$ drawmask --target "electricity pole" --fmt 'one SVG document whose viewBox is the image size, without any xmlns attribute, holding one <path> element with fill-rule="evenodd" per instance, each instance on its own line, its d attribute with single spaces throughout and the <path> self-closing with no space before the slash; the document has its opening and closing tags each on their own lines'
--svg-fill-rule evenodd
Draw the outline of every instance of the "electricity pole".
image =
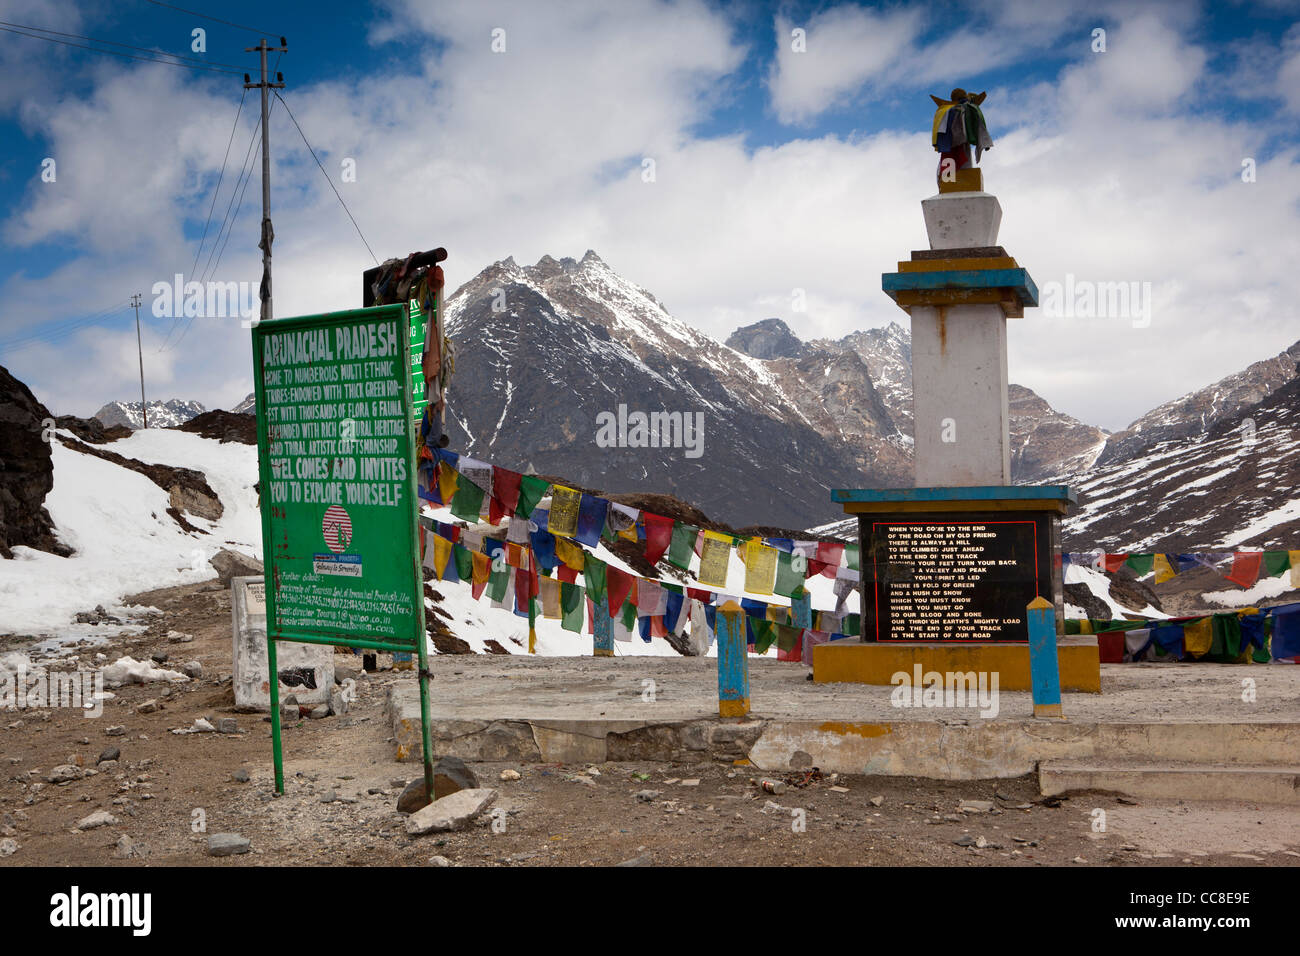
<svg viewBox="0 0 1300 956">
<path fill-rule="evenodd" d="M 260 321 L 269 321 L 272 316 L 271 256 L 274 235 L 270 217 L 270 179 L 268 90 L 284 87 L 282 74 L 277 72 L 275 83 L 268 82 L 267 57 L 268 52 L 287 52 L 287 40 L 282 35 L 279 48 L 268 47 L 265 38 L 261 38 L 258 47 L 246 48 L 245 52 L 260 52 L 261 83 L 251 83 L 249 75 L 245 74 L 244 89 L 261 89 L 262 185 L 262 199 L 263 211 L 259 247 L 263 253 L 263 274 L 259 293 L 261 304 Z"/>
<path fill-rule="evenodd" d="M 141 337 L 139 317 L 139 308 L 142 296 L 138 293 L 132 296 L 132 304 L 135 310 L 135 314 L 137 330 L 137 339 L 139 362 L 141 388 L 143 428 L 147 430 L 147 406 L 145 398 Z"/>
</svg>

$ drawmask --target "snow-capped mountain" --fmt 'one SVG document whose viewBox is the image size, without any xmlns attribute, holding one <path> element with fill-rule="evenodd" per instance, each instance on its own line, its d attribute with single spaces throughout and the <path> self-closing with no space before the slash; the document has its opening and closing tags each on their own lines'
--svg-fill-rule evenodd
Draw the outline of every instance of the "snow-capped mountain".
<svg viewBox="0 0 1300 956">
<path fill-rule="evenodd" d="M 456 372 L 448 389 L 451 448 L 519 470 L 533 465 L 539 473 L 560 475 L 603 492 L 662 491 L 692 502 L 712 517 L 739 525 L 760 523 L 797 528 L 834 515 L 829 489 L 884 476 L 863 477 L 838 441 L 824 436 L 791 399 L 780 376 L 765 362 L 739 352 L 673 318 L 653 296 L 616 273 L 591 250 L 579 261 L 544 256 L 535 266 L 520 267 L 511 258 L 494 264 L 446 298 L 446 328 L 456 348 Z M 672 436 L 644 436 L 637 426 L 640 416 L 658 412 L 674 415 Z"/>
<path fill-rule="evenodd" d="M 249 394 L 240 402 L 231 408 L 232 413 L 255 415 L 256 409 L 255 392 Z"/>
<path fill-rule="evenodd" d="M 181 424 L 205 412 L 205 406 L 198 402 L 174 399 L 166 401 L 148 401 L 148 423 L 150 428 L 166 428 Z M 134 429 L 143 428 L 144 422 L 140 402 L 114 401 L 105 405 L 93 416 L 106 426 L 121 425 Z"/>
<path fill-rule="evenodd" d="M 511 258 L 494 264 L 446 298 L 446 325 L 456 347 L 456 370 L 449 392 L 451 446 L 465 453 L 521 470 L 530 465 L 607 492 L 652 491 L 671 493 L 732 524 L 800 528 L 835 517 L 830 487 L 908 485 L 912 475 L 910 334 L 898 324 L 853 333 L 840 340 L 801 342 L 783 321 L 773 318 L 736 330 L 726 345 L 674 318 L 652 294 L 618 275 L 592 250 L 579 261 L 544 256 L 535 266 L 520 266 Z M 1028 389 L 1014 392 L 1018 447 L 1014 477 L 1028 481 L 1076 460 L 1090 462 L 1105 440 L 1102 431 L 1055 412 Z M 702 416 L 703 449 L 637 447 L 631 414 L 667 411 Z M 601 420 L 618 418 L 623 407 L 628 441 L 611 445 L 599 433 Z"/>
<path fill-rule="evenodd" d="M 1229 551 L 1239 549 L 1294 549 L 1300 538 L 1300 378 L 1295 378 L 1235 414 L 1222 416 L 1205 432 L 1165 441 L 1121 461 L 1099 465 L 1080 480 L 1071 481 L 1080 494 L 1080 507 L 1063 525 L 1064 549 L 1150 552 Z"/>
<path fill-rule="evenodd" d="M 1300 357 L 1300 341 L 1276 356 L 1253 363 L 1247 369 L 1156 407 L 1122 430 L 1111 435 L 1097 463 L 1106 465 L 1130 459 L 1161 442 L 1209 434 L 1217 423 L 1232 419 L 1248 407 L 1257 403 L 1283 385 L 1295 378 Z"/>
</svg>

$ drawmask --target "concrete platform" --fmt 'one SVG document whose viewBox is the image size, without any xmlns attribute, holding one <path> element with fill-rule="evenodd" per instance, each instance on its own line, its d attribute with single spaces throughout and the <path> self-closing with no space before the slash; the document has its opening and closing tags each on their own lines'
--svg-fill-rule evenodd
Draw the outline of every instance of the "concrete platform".
<svg viewBox="0 0 1300 956">
<path fill-rule="evenodd" d="M 961 779 L 1013 777 L 1037 771 L 1045 761 L 1074 761 L 1079 768 L 1102 767 L 1104 760 L 1254 768 L 1300 773 L 1300 668 L 1286 665 L 1156 664 L 1101 665 L 1101 694 L 1064 693 L 1065 720 L 1035 720 L 1029 693 L 1001 691 L 995 716 L 981 717 L 978 709 L 894 707 L 889 686 L 810 682 L 802 665 L 770 660 L 750 661 L 752 711 L 748 718 L 724 719 L 717 715 L 716 660 L 693 658 L 536 658 L 492 656 L 445 656 L 431 660 L 434 751 L 476 761 L 576 763 L 612 760 L 747 761 L 768 772 L 819 767 L 822 771 Z M 412 680 L 391 686 L 388 709 L 399 760 L 420 759 L 419 692 Z M 1242 679 L 1254 679 L 1256 702 L 1242 702 Z"/>
<path fill-rule="evenodd" d="M 867 643 L 845 640 L 814 646 L 813 651 L 813 679 L 819 683 L 848 682 L 889 686 L 894 674 L 902 672 L 910 675 L 918 664 L 927 672 L 973 672 L 998 675 L 1000 689 L 1004 691 L 1030 691 L 1032 686 L 1028 643 Z M 1061 691 L 1099 693 L 1101 689 L 1099 649 L 1096 635 L 1058 636 L 1058 662 Z"/>
</svg>

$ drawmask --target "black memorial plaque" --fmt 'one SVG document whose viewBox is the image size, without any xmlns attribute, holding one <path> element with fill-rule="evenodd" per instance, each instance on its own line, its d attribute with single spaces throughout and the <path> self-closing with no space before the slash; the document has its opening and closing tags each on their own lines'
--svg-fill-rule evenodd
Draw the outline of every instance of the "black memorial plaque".
<svg viewBox="0 0 1300 956">
<path fill-rule="evenodd" d="M 1040 595 L 1060 607 L 1057 515 L 1043 512 L 911 513 L 861 515 L 863 640 L 870 642 L 955 642 L 1028 641 L 1027 605 Z"/>
</svg>

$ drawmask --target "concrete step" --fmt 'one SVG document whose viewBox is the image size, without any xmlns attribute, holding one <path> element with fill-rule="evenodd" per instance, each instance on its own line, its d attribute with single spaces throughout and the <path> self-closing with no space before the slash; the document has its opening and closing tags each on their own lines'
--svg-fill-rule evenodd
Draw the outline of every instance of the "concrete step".
<svg viewBox="0 0 1300 956">
<path fill-rule="evenodd" d="M 1300 766 L 1250 765 L 1163 762 L 1072 760 L 1048 760 L 1039 764 L 1040 790 L 1046 796 L 1073 790 L 1106 790 L 1141 798 L 1250 803 L 1264 803 L 1300 806 Z"/>
</svg>

